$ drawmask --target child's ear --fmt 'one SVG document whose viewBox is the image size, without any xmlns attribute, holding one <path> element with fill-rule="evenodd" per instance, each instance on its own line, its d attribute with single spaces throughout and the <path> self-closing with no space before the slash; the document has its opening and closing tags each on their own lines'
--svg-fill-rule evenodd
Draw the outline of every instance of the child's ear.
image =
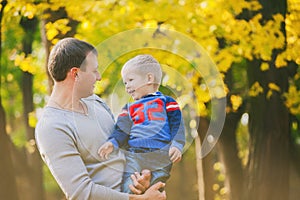
<svg viewBox="0 0 300 200">
<path fill-rule="evenodd" d="M 147 76 L 147 80 L 148 78 L 147 82 L 150 83 L 154 83 L 154 77 L 153 73 L 148 73 Z"/>
</svg>

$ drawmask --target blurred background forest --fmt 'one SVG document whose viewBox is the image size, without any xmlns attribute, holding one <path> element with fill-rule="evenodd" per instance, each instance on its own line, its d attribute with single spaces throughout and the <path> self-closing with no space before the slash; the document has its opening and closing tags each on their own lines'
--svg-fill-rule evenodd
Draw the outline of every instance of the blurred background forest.
<svg viewBox="0 0 300 200">
<path fill-rule="evenodd" d="M 187 119 L 185 121 L 188 132 L 189 141 L 182 161 L 174 167 L 166 189 L 169 200 L 297 200 L 300 196 L 300 47 L 300 0 L 119 0 L 72 1 L 62 0 L 0 0 L 1 44 L 0 93 L 0 199 L 15 200 L 59 200 L 65 198 L 42 161 L 35 145 L 34 128 L 43 107 L 47 102 L 53 83 L 46 70 L 47 60 L 50 49 L 60 39 L 66 37 L 74 37 L 87 41 L 100 48 L 99 55 L 99 69 L 102 74 L 102 80 L 97 86 L 95 92 L 110 103 L 112 107 L 125 101 L 119 73 L 122 65 L 127 59 L 139 53 L 150 53 L 163 64 L 164 74 L 161 90 L 177 98 Z M 132 34 L 136 28 L 148 30 L 141 36 Z M 202 147 L 209 143 L 211 147 L 204 153 Z M 118 34 L 123 35 L 123 40 L 118 40 Z"/>
</svg>

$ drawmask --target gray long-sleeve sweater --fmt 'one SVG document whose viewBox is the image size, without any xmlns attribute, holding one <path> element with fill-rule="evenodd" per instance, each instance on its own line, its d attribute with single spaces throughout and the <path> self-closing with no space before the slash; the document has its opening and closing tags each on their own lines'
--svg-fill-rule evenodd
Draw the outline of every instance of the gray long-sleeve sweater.
<svg viewBox="0 0 300 200">
<path fill-rule="evenodd" d="M 45 107 L 42 117 L 39 120 L 36 129 L 36 141 L 41 155 L 44 161 L 49 168 L 52 174 L 65 194 L 67 199 L 90 200 L 129 200 L 128 194 L 120 193 L 120 186 L 125 163 L 124 155 L 120 152 L 112 154 L 110 159 L 101 162 L 97 154 L 98 148 L 104 143 L 113 130 L 114 121 L 110 112 L 107 107 L 99 97 L 94 95 L 82 101 L 88 106 L 88 115 L 83 114 L 51 107 Z"/>
</svg>

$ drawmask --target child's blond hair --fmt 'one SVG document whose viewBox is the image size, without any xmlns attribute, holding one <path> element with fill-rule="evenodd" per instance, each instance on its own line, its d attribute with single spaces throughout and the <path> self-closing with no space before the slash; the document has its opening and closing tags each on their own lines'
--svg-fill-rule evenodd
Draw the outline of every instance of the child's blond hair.
<svg viewBox="0 0 300 200">
<path fill-rule="evenodd" d="M 122 69 L 122 73 L 124 69 L 130 67 L 136 67 L 134 68 L 138 71 L 136 72 L 142 74 L 152 73 L 154 76 L 154 83 L 158 85 L 159 86 L 161 82 L 162 76 L 162 72 L 161 67 L 159 63 L 153 56 L 146 54 L 140 54 L 142 55 L 138 55 L 131 59 L 127 61 L 124 65 Z"/>
</svg>

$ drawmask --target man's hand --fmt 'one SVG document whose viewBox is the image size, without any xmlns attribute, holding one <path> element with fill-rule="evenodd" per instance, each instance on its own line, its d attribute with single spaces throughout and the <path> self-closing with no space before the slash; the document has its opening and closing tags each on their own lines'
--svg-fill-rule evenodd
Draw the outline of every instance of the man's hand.
<svg viewBox="0 0 300 200">
<path fill-rule="evenodd" d="M 135 173 L 131 175 L 131 180 L 132 178 L 133 185 L 129 185 L 130 190 L 135 194 L 143 194 L 149 187 L 150 186 L 151 174 L 150 170 L 144 169 L 141 173 L 135 172 Z"/>
<path fill-rule="evenodd" d="M 181 160 L 182 156 L 181 152 L 178 148 L 174 147 L 171 147 L 169 150 L 169 155 L 170 159 L 172 162 L 173 163 L 179 162 Z"/>
<path fill-rule="evenodd" d="M 129 196 L 129 200 L 165 200 L 167 199 L 165 191 L 160 192 L 161 189 L 165 187 L 165 183 L 159 182 L 149 188 L 144 194 L 140 195 L 136 195 L 130 194 Z"/>
<path fill-rule="evenodd" d="M 143 199 L 151 200 L 155 199 L 156 200 L 166 200 L 166 193 L 164 189 L 162 192 L 159 191 L 165 187 L 165 183 L 159 182 L 155 184 L 148 189 L 143 195 Z"/>
<path fill-rule="evenodd" d="M 98 155 L 99 155 L 101 159 L 108 159 L 109 154 L 112 152 L 113 152 L 114 147 L 112 143 L 113 142 L 108 142 L 110 141 L 106 142 L 100 147 L 98 151 Z"/>
</svg>

